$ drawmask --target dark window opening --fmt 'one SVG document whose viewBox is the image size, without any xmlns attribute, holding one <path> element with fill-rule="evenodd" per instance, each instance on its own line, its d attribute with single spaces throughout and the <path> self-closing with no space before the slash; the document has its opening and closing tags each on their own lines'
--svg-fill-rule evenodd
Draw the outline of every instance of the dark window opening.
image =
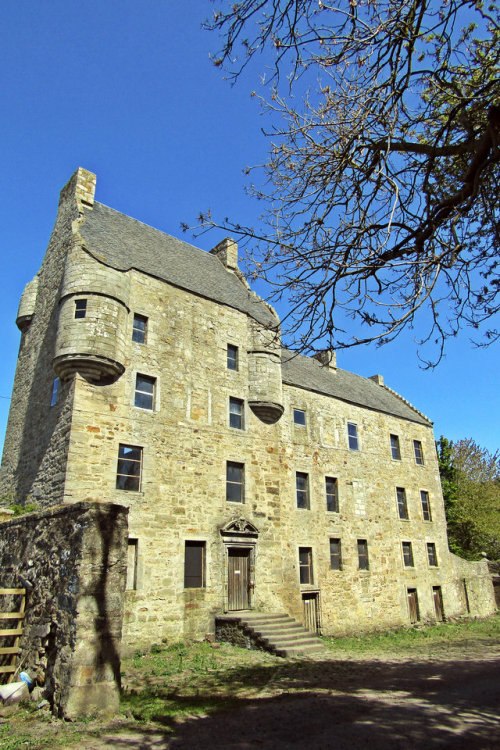
<svg viewBox="0 0 500 750">
<path fill-rule="evenodd" d="M 236 398 L 230 397 L 229 402 L 229 423 L 230 427 L 237 429 L 244 429 L 244 402 L 241 400 Z"/>
<path fill-rule="evenodd" d="M 412 542 L 402 542 L 402 546 L 404 565 L 406 567 L 414 567 L 414 562 L 412 548 Z"/>
<path fill-rule="evenodd" d="M 312 549 L 308 547 L 309 548 L 299 548 L 299 561 L 300 583 L 303 584 L 312 584 L 313 582 L 312 553 Z"/>
<path fill-rule="evenodd" d="M 301 426 L 305 426 L 306 424 L 306 413 L 304 410 L 296 409 L 294 408 L 293 412 L 294 418 L 294 424 Z"/>
<path fill-rule="evenodd" d="M 401 460 L 400 444 L 399 440 L 399 436 L 392 434 L 391 433 L 390 438 L 391 450 L 392 458 L 396 460 Z"/>
<path fill-rule="evenodd" d="M 423 520 L 428 521 L 432 521 L 432 517 L 429 498 L 429 493 L 426 491 L 421 491 L 421 498 L 422 508 Z"/>
<path fill-rule="evenodd" d="M 244 464 L 235 462 L 228 461 L 226 468 L 226 501 L 242 503 L 244 500 Z"/>
<path fill-rule="evenodd" d="M 126 445 L 120 444 L 117 467 L 116 488 L 122 490 L 135 491 L 139 491 L 141 484 L 142 462 L 142 447 Z"/>
<path fill-rule="evenodd" d="M 353 423 L 348 423 L 347 428 L 348 426 L 348 439 L 349 449 L 355 451 L 359 450 L 359 443 L 358 438 L 357 425 Z"/>
<path fill-rule="evenodd" d="M 134 314 L 133 323 L 132 340 L 137 343 L 145 343 L 146 341 L 147 328 L 148 318 L 142 315 L 138 314 Z"/>
<path fill-rule="evenodd" d="M 424 463 L 424 459 L 422 445 L 421 441 L 417 440 L 413 440 L 415 459 L 416 464 L 421 465 L 425 464 Z"/>
<path fill-rule="evenodd" d="M 369 570 L 368 547 L 367 540 L 357 540 L 358 560 L 359 570 Z"/>
<path fill-rule="evenodd" d="M 330 538 L 330 566 L 332 570 L 342 570 L 341 544 L 341 540 L 338 538 Z"/>
<path fill-rule="evenodd" d="M 137 575 L 138 553 L 138 539 L 128 538 L 127 563 L 127 567 L 126 590 L 136 590 L 137 586 Z"/>
<path fill-rule="evenodd" d="M 399 518 L 406 520 L 408 519 L 408 511 L 406 495 L 405 489 L 400 487 L 396 488 L 398 508 Z"/>
<path fill-rule="evenodd" d="M 437 567 L 438 565 L 436 550 L 436 547 L 434 543 L 427 543 L 427 548 L 428 560 L 429 566 Z"/>
<path fill-rule="evenodd" d="M 338 484 L 338 479 L 331 477 L 325 477 L 326 503 L 327 507 L 327 511 L 332 512 L 339 512 Z"/>
<path fill-rule="evenodd" d="M 201 588 L 205 587 L 205 573 L 206 543 L 197 541 L 185 541 L 185 548 L 184 575 L 184 588 Z"/>
<path fill-rule="evenodd" d="M 227 346 L 227 368 L 234 371 L 238 371 L 239 367 L 238 356 L 238 347 L 229 343 Z"/>
<path fill-rule="evenodd" d="M 309 509 L 309 482 L 308 473 L 296 472 L 296 496 L 297 508 L 302 509 Z"/>
<path fill-rule="evenodd" d="M 75 301 L 75 309 L 74 318 L 77 319 L 85 318 L 87 309 L 87 299 L 80 299 Z"/>
</svg>

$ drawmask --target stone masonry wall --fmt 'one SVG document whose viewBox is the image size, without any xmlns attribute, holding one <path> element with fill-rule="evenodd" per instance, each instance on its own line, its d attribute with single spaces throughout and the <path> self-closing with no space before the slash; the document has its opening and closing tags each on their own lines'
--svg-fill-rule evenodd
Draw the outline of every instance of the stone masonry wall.
<svg viewBox="0 0 500 750">
<path fill-rule="evenodd" d="M 120 678 L 120 647 L 126 567 L 127 510 L 120 505 L 77 503 L 27 515 L 0 524 L 0 566 L 2 587 L 21 587 L 28 580 L 24 632 L 21 642 L 20 665 L 42 686 L 55 714 L 68 718 L 99 712 L 112 713 L 117 710 Z"/>
</svg>

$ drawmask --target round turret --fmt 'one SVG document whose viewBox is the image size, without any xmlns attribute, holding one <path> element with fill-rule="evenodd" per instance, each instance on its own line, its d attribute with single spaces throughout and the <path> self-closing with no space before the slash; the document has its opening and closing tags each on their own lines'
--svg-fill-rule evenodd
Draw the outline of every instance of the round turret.
<svg viewBox="0 0 500 750">
<path fill-rule="evenodd" d="M 32 320 L 34 312 L 38 288 L 38 276 L 35 276 L 33 280 L 26 285 L 20 300 L 16 322 L 17 327 L 23 332 L 28 328 Z"/>
<path fill-rule="evenodd" d="M 249 381 L 249 406 L 258 418 L 266 424 L 272 424 L 278 421 L 282 415 L 284 410 L 283 406 L 280 346 L 279 332 L 266 329 L 255 321 L 252 321 L 253 347 L 248 353 Z"/>
</svg>

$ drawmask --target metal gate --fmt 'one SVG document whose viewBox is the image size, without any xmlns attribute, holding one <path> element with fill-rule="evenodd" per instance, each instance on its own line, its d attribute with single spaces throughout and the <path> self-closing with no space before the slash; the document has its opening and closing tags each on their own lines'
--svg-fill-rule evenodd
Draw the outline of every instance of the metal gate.
<svg viewBox="0 0 500 750">
<path fill-rule="evenodd" d="M 228 610 L 237 610 L 248 609 L 250 604 L 249 599 L 250 569 L 250 549 L 228 548 Z"/>
</svg>

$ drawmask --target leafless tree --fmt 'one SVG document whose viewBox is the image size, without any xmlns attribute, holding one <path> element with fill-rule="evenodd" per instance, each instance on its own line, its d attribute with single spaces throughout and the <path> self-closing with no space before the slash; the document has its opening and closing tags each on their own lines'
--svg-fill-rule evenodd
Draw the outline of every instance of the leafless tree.
<svg viewBox="0 0 500 750">
<path fill-rule="evenodd" d="M 305 352 L 392 341 L 405 328 L 415 328 L 419 344 L 433 344 L 431 356 L 424 346 L 424 362 L 435 363 L 442 357 L 444 342 L 466 324 L 477 330 L 481 346 L 499 338 L 494 319 L 499 310 L 500 16 L 498 5 L 465 0 L 319 0 L 214 0 L 215 12 L 206 26 L 222 35 L 223 48 L 215 60 L 235 81 L 245 66 L 256 59 L 268 64 L 262 100 L 275 119 L 264 178 L 249 191 L 264 203 L 260 226 L 242 226 L 229 220 L 217 223 L 209 212 L 200 216 L 202 229 L 221 224 L 242 238 L 251 262 L 251 274 L 270 283 L 271 300 L 285 300 L 288 312 L 282 322 L 289 344 Z"/>
</svg>

